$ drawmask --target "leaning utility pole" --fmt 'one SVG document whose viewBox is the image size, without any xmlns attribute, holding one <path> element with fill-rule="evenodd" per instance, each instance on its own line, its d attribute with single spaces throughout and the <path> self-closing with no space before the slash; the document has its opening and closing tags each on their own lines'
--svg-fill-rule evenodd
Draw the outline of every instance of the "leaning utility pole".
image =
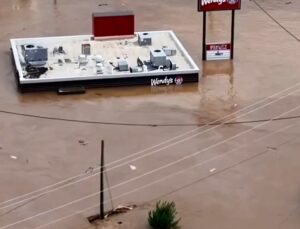
<svg viewBox="0 0 300 229">
<path fill-rule="evenodd" d="M 104 181 L 103 177 L 104 173 L 104 142 L 102 139 L 101 144 L 101 155 L 100 172 L 100 219 L 103 220 L 104 218 Z"/>
</svg>

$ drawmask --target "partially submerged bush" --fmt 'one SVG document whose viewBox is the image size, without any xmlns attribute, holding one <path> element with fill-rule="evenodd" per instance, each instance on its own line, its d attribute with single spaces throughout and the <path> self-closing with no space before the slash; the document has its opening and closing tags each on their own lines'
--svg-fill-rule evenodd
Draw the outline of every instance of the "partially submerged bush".
<svg viewBox="0 0 300 229">
<path fill-rule="evenodd" d="M 174 202 L 166 202 L 157 201 L 155 210 L 151 211 L 149 211 L 148 216 L 148 222 L 150 226 L 154 229 L 178 229 L 180 228 L 179 223 L 180 219 L 176 219 L 178 213 L 177 212 L 176 207 Z"/>
</svg>

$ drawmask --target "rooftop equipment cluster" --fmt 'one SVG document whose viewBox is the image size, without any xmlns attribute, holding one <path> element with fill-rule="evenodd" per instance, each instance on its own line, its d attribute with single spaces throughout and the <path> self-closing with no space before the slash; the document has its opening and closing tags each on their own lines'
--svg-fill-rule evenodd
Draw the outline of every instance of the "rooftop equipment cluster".
<svg viewBox="0 0 300 229">
<path fill-rule="evenodd" d="M 92 47 L 91 42 L 99 42 L 92 39 L 90 42 L 83 42 L 81 45 L 81 53 L 78 57 L 78 59 L 73 60 L 67 56 L 67 52 L 63 46 L 54 47 L 52 51 L 53 56 L 57 56 L 57 63 L 59 67 L 69 63 L 77 64 L 78 68 L 85 71 L 87 66 L 90 66 L 95 69 L 94 74 L 98 75 L 105 74 L 112 74 L 115 72 L 125 72 L 129 71 L 132 73 L 155 71 L 177 70 L 177 66 L 175 61 L 171 57 L 176 55 L 177 53 L 176 49 L 165 46 L 158 49 L 153 48 L 154 45 L 153 38 L 150 33 L 138 33 L 137 38 L 138 44 L 141 48 L 145 48 L 149 53 L 149 60 L 143 60 L 139 57 L 137 57 L 137 66 L 130 66 L 127 58 L 117 58 L 116 64 L 105 60 L 100 54 L 92 55 Z M 53 70 L 54 66 L 50 66 L 45 70 L 45 66 L 48 62 L 48 48 L 33 44 L 28 44 L 26 45 L 22 45 L 22 52 L 25 64 L 24 70 L 26 71 L 29 78 L 39 78 L 40 76 L 39 72 L 44 73 L 49 70 Z M 41 67 L 44 70 L 39 71 Z M 124 43 L 128 45 L 128 41 Z M 30 72 L 26 70 L 30 68 Z"/>
</svg>

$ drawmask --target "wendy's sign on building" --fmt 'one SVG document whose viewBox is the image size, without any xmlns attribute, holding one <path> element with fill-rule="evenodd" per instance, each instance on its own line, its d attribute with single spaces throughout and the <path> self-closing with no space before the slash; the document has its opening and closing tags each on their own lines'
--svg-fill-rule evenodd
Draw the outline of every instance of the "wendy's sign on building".
<svg viewBox="0 0 300 229">
<path fill-rule="evenodd" d="M 198 0 L 198 11 L 213 11 L 230 10 L 239 10 L 241 7 L 241 0 Z"/>
</svg>

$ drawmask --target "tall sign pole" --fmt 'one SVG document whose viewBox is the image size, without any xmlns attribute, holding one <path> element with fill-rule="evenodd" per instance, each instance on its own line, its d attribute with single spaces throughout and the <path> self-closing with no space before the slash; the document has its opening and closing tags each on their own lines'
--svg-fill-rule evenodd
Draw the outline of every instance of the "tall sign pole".
<svg viewBox="0 0 300 229">
<path fill-rule="evenodd" d="M 232 10 L 231 25 L 231 49 L 230 58 L 233 59 L 234 57 L 234 42 L 235 26 L 235 10 Z"/>
<path fill-rule="evenodd" d="M 220 1 L 212 0 L 198 0 L 198 11 L 203 13 L 203 32 L 202 57 L 203 61 L 210 60 L 215 60 L 234 59 L 234 44 L 235 22 L 235 10 L 241 9 L 241 0 L 218 0 Z M 231 18 L 231 39 L 230 43 L 214 43 L 206 44 L 206 24 L 207 23 L 206 16 L 207 11 L 232 11 Z"/>
<path fill-rule="evenodd" d="M 202 44 L 203 42 L 202 47 L 202 60 L 205 61 L 206 61 L 206 11 L 204 11 L 203 14 L 203 40 Z"/>
</svg>

